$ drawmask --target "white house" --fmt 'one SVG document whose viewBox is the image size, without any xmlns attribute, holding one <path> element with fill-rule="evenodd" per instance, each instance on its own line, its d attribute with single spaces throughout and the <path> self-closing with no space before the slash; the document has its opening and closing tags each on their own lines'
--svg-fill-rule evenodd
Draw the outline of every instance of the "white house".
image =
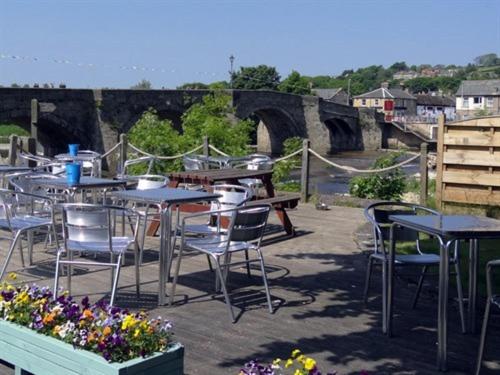
<svg viewBox="0 0 500 375">
<path fill-rule="evenodd" d="M 462 82 L 456 93 L 456 109 L 458 117 L 461 118 L 474 117 L 479 113 L 487 115 L 495 115 L 500 113 L 500 80 L 467 80 Z"/>
</svg>

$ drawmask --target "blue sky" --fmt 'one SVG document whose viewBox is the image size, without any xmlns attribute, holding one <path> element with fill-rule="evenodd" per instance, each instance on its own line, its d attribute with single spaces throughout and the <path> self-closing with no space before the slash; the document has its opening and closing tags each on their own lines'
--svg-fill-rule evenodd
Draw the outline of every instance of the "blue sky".
<svg viewBox="0 0 500 375">
<path fill-rule="evenodd" d="M 262 64 L 275 66 L 283 77 L 293 69 L 308 75 L 336 75 L 346 69 L 378 64 L 386 65 L 403 60 L 410 64 L 432 63 L 466 64 L 478 55 L 490 52 L 500 53 L 500 0 L 455 1 L 435 0 L 403 1 L 235 0 L 176 1 L 144 0 L 2 0 L 0 4 L 0 85 L 65 82 L 70 87 L 106 87 L 127 88 L 144 78 L 150 80 L 155 88 L 173 88 L 181 83 L 196 81 L 209 82 L 228 78 L 229 55 L 235 55 L 235 67 Z"/>
</svg>

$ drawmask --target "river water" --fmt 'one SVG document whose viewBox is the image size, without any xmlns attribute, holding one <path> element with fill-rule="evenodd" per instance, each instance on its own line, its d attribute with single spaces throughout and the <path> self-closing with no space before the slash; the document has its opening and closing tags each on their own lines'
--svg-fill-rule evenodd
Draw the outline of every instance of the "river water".
<svg viewBox="0 0 500 375">
<path fill-rule="evenodd" d="M 351 173 L 331 166 L 311 155 L 310 158 L 310 182 L 309 189 L 311 193 L 328 194 L 347 194 L 349 191 L 349 182 L 351 178 L 360 174 L 356 173 Z M 326 158 L 338 164 L 354 167 L 360 169 L 368 169 L 378 157 L 387 153 L 382 151 L 351 151 L 347 152 L 341 152 Z M 401 167 L 405 174 L 409 176 L 414 175 L 419 172 L 419 158 L 414 161 Z M 291 175 L 291 179 L 300 181 L 300 170 L 294 170 Z"/>
</svg>

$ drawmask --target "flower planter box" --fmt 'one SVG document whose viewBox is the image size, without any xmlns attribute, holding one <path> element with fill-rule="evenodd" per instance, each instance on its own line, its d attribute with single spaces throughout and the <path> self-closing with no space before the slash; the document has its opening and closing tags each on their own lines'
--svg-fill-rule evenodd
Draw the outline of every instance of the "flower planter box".
<svg viewBox="0 0 500 375">
<path fill-rule="evenodd" d="M 131 375 L 135 374 L 160 375 L 183 375 L 183 365 L 184 349 L 182 345 L 178 344 L 173 345 L 168 351 L 143 358 L 137 358 L 121 363 L 110 363 L 97 354 L 79 349 L 74 349 L 71 345 L 51 337 L 40 334 L 33 330 L 4 321 L 0 321 L 0 359 L 14 365 L 16 370 L 16 375 L 31 373 L 37 375 L 113 375 L 124 374 Z"/>
</svg>

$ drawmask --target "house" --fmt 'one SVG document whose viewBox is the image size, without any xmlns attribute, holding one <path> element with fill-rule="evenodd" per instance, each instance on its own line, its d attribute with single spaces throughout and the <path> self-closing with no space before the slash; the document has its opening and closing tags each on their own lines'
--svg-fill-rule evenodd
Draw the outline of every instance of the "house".
<svg viewBox="0 0 500 375">
<path fill-rule="evenodd" d="M 401 80 L 403 81 L 413 79 L 418 77 L 420 75 L 415 71 L 400 71 L 398 72 L 393 74 L 393 79 L 396 80 Z"/>
<path fill-rule="evenodd" d="M 380 112 L 384 113 L 386 121 L 391 122 L 395 117 L 416 116 L 416 98 L 407 92 L 401 89 L 392 88 L 388 88 L 388 84 L 384 83 L 381 88 L 353 97 L 353 106 L 360 108 L 373 108 Z"/>
<path fill-rule="evenodd" d="M 456 93 L 456 110 L 458 119 L 473 117 L 479 115 L 493 115 L 500 114 L 500 80 L 467 80 L 462 82 Z"/>
<path fill-rule="evenodd" d="M 420 94 L 416 96 L 416 110 L 417 118 L 421 121 L 432 123 L 437 122 L 437 119 L 440 114 L 445 114 L 447 120 L 454 120 L 456 113 L 455 100 L 449 97 L 434 94 Z"/>
<path fill-rule="evenodd" d="M 325 100 L 331 101 L 339 104 L 343 104 L 350 105 L 350 99 L 347 93 L 341 88 L 334 88 L 322 89 L 318 88 L 316 89 L 311 89 L 312 93 L 321 98 Z"/>
</svg>

